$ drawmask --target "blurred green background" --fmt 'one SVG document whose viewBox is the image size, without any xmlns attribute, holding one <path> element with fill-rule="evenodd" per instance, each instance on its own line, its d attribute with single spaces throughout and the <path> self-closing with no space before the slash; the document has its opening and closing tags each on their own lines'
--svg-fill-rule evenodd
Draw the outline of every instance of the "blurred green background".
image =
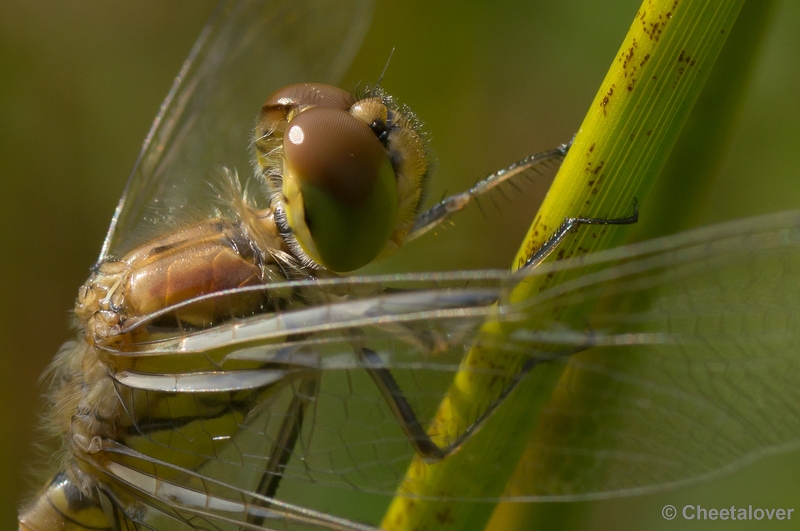
<svg viewBox="0 0 800 531">
<path fill-rule="evenodd" d="M 108 222 L 147 130 L 188 51 L 216 1 L 66 2 L 7 0 L 0 5 L 0 198 L 2 266 L 0 321 L 0 528 L 15 529 L 16 505 L 34 486 L 27 479 L 42 457 L 34 448 L 41 390 L 36 380 L 59 346 L 69 335 L 69 310 L 98 253 Z M 383 83 L 387 90 L 412 107 L 426 124 L 436 169 L 429 200 L 465 188 L 484 175 L 526 155 L 566 141 L 575 133 L 638 7 L 639 0 L 597 2 L 592 0 L 439 4 L 421 1 L 380 2 L 367 40 L 342 86 L 349 89 L 376 81 L 393 46 L 396 50 Z M 800 3 L 780 1 L 758 59 L 733 140 L 715 186 L 699 217 L 705 223 L 800 206 L 800 35 Z M 669 502 L 674 505 L 800 507 L 800 452 L 766 458 L 725 478 L 658 495 L 580 504 L 557 504 L 553 510 L 582 516 L 574 521 L 575 529 L 703 529 L 725 525 L 718 522 L 663 521 L 660 508 Z M 408 246 L 406 263 L 417 269 L 507 266 L 537 206 L 537 194 L 546 189 L 546 179 L 537 177 L 518 198 L 498 196 L 458 218 L 456 226 Z M 760 523 L 758 529 L 800 529 L 794 522 Z"/>
</svg>

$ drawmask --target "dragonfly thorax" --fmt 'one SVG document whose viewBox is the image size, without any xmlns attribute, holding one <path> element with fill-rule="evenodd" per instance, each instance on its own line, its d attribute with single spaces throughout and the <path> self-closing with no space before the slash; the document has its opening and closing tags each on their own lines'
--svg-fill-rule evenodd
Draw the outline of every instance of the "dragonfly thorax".
<svg viewBox="0 0 800 531">
<path fill-rule="evenodd" d="M 297 272 L 289 254 L 280 244 L 281 240 L 271 212 L 249 210 L 245 220 L 216 218 L 197 223 L 172 232 L 141 245 L 119 260 L 107 260 L 97 265 L 90 277 L 79 290 L 75 312 L 89 344 L 118 345 L 125 340 L 127 331 L 139 320 L 145 318 L 162 327 L 205 328 L 234 317 L 248 315 L 280 305 L 273 292 L 269 298 L 258 292 L 240 293 L 231 297 L 213 297 L 170 311 L 165 309 L 206 295 L 283 280 Z"/>
</svg>

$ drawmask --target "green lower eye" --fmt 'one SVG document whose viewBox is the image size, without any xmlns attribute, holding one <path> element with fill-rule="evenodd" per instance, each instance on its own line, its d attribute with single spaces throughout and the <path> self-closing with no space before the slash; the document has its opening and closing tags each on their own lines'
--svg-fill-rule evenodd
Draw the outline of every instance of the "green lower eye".
<svg viewBox="0 0 800 531">
<path fill-rule="evenodd" d="M 299 190 L 302 200 L 302 213 L 297 209 L 296 200 L 286 203 L 287 220 L 303 250 L 317 262 L 335 272 L 351 271 L 367 264 L 380 254 L 388 242 L 397 221 L 398 203 L 395 174 L 385 148 L 366 124 L 340 109 L 318 107 L 302 112 L 288 124 L 284 142 L 285 171 L 284 188 L 291 186 Z"/>
</svg>

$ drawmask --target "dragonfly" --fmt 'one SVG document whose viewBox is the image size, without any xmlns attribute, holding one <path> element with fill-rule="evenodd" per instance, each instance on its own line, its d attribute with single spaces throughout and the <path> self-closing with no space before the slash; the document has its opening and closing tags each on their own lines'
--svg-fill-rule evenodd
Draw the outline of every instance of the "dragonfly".
<svg viewBox="0 0 800 531">
<path fill-rule="evenodd" d="M 521 459 L 520 470 L 495 500 L 573 500 L 640 493 L 698 480 L 798 441 L 799 376 L 793 363 L 797 318 L 789 309 L 796 298 L 800 213 L 790 212 L 715 226 L 577 258 L 544 263 L 546 257 L 583 224 L 622 231 L 636 216 L 567 220 L 519 271 L 455 271 L 361 276 L 357 270 L 373 260 L 402 251 L 403 243 L 427 234 L 481 196 L 541 164 L 560 160 L 568 145 L 527 158 L 424 211 L 419 209 L 428 172 L 424 147 L 414 115 L 376 87 L 354 97 L 332 86 L 349 64 L 370 21 L 370 4 L 361 0 L 334 5 L 234 0 L 223 3 L 200 37 L 154 123 L 112 221 L 97 264 L 77 297 L 78 334 L 58 352 L 50 372 L 51 428 L 63 436 L 60 471 L 20 513 L 20 529 L 296 529 L 376 529 L 370 525 L 314 508 L 309 494 L 319 487 L 392 496 L 400 489 L 410 460 L 444 461 L 463 450 L 500 408 L 512 408 L 517 418 L 526 419 L 526 404 L 508 399 L 542 367 L 567 366 L 574 378 L 561 382 L 530 443 L 538 460 Z M 315 116 L 329 130 L 345 123 L 367 136 L 367 178 L 381 202 L 332 207 L 318 182 L 300 180 L 319 152 L 358 153 L 343 132 L 315 145 Z M 490 367 L 475 368 L 476 375 L 504 382 L 456 433 L 427 432 L 467 353 L 476 346 L 490 348 L 517 368 L 512 378 Z M 514 287 L 565 270 L 572 278 L 523 301 L 513 299 Z M 356 220 L 344 230 L 331 223 L 335 244 L 317 238 L 319 227 L 331 219 Z M 553 319 L 563 307 L 592 308 L 576 318 Z M 485 334 L 486 323 L 514 324 L 511 334 Z M 252 164 L 257 192 L 241 177 Z"/>
</svg>

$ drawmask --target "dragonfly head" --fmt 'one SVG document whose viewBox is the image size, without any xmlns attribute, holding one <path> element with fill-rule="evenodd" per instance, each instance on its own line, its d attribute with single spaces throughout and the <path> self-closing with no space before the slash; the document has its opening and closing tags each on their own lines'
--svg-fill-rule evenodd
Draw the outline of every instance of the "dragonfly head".
<svg viewBox="0 0 800 531">
<path fill-rule="evenodd" d="M 282 88 L 269 97 L 262 107 L 255 134 L 257 172 L 267 184 L 278 222 L 282 224 L 290 246 L 299 257 L 317 266 L 336 272 L 352 271 L 393 252 L 402 245 L 420 205 L 428 169 L 425 147 L 419 132 L 419 124 L 409 111 L 400 108 L 380 89 L 369 90 L 362 99 L 357 99 L 339 88 L 320 84 L 298 84 Z"/>
</svg>

